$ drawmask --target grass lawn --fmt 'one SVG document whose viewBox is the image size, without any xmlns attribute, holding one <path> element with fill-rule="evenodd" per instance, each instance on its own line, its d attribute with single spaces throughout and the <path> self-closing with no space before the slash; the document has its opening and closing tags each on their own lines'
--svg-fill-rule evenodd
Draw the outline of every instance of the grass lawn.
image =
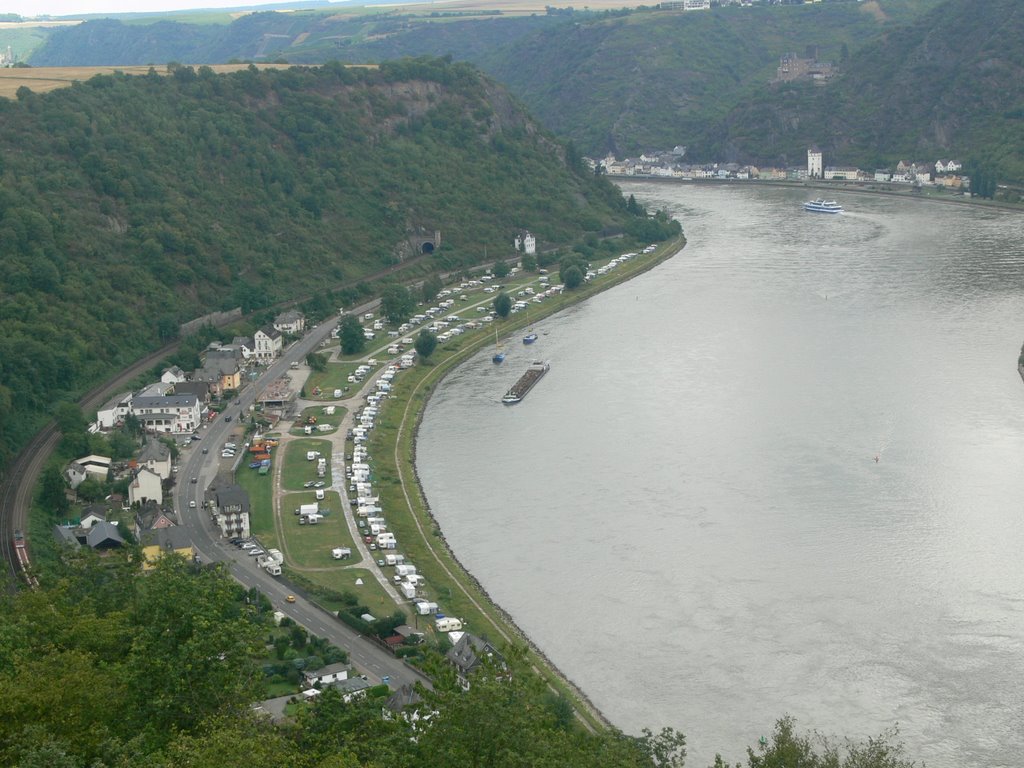
<svg viewBox="0 0 1024 768">
<path fill-rule="evenodd" d="M 402 610 L 409 614 L 408 606 L 398 606 L 367 569 L 355 567 L 356 568 L 341 568 L 329 571 L 304 572 L 305 577 L 317 583 L 339 592 L 348 592 L 357 596 L 376 618 L 390 615 L 397 610 Z M 329 608 L 336 611 L 343 607 L 342 603 L 335 604 L 331 601 L 321 601 Z M 356 585 L 356 579 L 362 579 L 363 585 Z"/>
<path fill-rule="evenodd" d="M 303 439 L 289 442 L 285 448 L 282 474 L 282 486 L 285 491 L 299 491 L 304 490 L 303 483 L 311 480 L 316 481 L 321 479 L 328 487 L 331 483 L 331 444 L 328 440 L 316 439 Z M 322 456 L 327 459 L 327 468 L 326 475 L 321 478 L 317 476 L 317 461 L 309 461 L 306 457 L 307 451 L 319 451 Z M 281 460 L 280 454 L 276 460 Z"/>
<path fill-rule="evenodd" d="M 246 466 L 241 466 L 236 473 L 236 480 L 239 486 L 248 493 L 250 502 L 250 527 L 252 534 L 260 536 L 262 543 L 268 546 L 278 546 L 274 529 L 272 505 L 273 491 L 272 474 L 260 476 L 257 471 Z"/>
<path fill-rule="evenodd" d="M 288 559 L 288 564 L 298 569 L 335 567 L 348 561 L 333 560 L 330 549 L 341 546 L 353 546 L 350 534 L 339 508 L 336 495 L 333 509 L 319 523 L 312 525 L 300 525 L 298 516 L 292 514 L 292 510 L 298 507 L 300 503 L 311 503 L 313 498 L 306 498 L 306 494 L 288 494 L 281 499 L 282 521 Z M 307 577 L 314 578 L 315 574 L 307 572 Z"/>
<path fill-rule="evenodd" d="M 346 395 L 352 391 L 351 387 L 356 386 L 349 383 L 347 379 L 353 374 L 358 364 L 353 362 L 344 363 L 328 363 L 325 372 L 312 371 L 307 381 L 304 388 L 309 399 L 334 400 L 334 390 L 339 389 Z"/>
<path fill-rule="evenodd" d="M 336 429 L 340 424 L 346 413 L 346 409 L 340 406 L 334 406 L 335 410 L 333 414 L 327 414 L 324 409 L 329 406 L 312 406 L 303 410 L 303 411 L 296 423 L 298 425 L 289 432 L 293 435 L 300 435 L 304 434 L 303 424 L 304 426 L 312 416 L 317 420 L 313 426 L 314 434 L 318 431 L 317 427 L 321 425 L 326 425 L 334 427 Z"/>
</svg>

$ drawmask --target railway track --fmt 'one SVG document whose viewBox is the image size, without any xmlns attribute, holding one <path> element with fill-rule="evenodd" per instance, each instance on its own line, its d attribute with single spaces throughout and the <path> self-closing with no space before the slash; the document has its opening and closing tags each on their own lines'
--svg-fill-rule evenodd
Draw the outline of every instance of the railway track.
<svg viewBox="0 0 1024 768">
<path fill-rule="evenodd" d="M 54 421 L 50 421 L 19 453 L 7 471 L 0 488 L 0 555 L 4 562 L 7 587 L 12 590 L 20 577 L 34 582 L 30 569 L 30 552 L 28 532 L 28 515 L 32 501 L 32 495 L 42 471 L 62 436 Z M 96 408 L 111 394 L 176 350 L 181 342 L 173 342 L 137 361 L 117 375 L 88 391 L 78 402 L 84 412 Z M 21 538 L 16 540 L 16 532 L 21 532 Z"/>
<path fill-rule="evenodd" d="M 30 544 L 28 532 L 28 516 L 32 501 L 32 495 L 42 471 L 59 442 L 61 436 L 55 421 L 50 421 L 13 459 L 0 483 L 0 557 L 4 564 L 4 581 L 8 591 L 15 589 L 19 579 L 34 583 L 30 567 Z M 179 339 L 147 355 L 113 377 L 91 389 L 78 401 L 78 405 L 86 412 L 99 407 L 113 394 L 129 382 L 175 351 L 181 343 Z M 390 276 L 395 276 L 421 263 L 425 257 L 421 255 L 384 269 L 357 281 L 353 285 L 372 282 Z M 277 309 L 295 306 L 311 297 L 304 297 L 274 304 L 269 309 Z"/>
</svg>

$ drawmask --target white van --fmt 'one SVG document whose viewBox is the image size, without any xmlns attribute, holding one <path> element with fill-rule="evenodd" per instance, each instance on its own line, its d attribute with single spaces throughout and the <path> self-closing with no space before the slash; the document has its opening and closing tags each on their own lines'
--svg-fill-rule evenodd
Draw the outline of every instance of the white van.
<svg viewBox="0 0 1024 768">
<path fill-rule="evenodd" d="M 325 496 L 325 491 L 322 489 L 317 489 L 315 493 L 315 496 L 318 501 L 323 500 L 324 500 Z"/>
</svg>

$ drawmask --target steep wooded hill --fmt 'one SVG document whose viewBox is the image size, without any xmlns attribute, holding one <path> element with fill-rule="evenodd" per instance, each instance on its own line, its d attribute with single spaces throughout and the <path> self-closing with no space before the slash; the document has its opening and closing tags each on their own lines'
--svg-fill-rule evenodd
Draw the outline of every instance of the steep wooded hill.
<svg viewBox="0 0 1024 768">
<path fill-rule="evenodd" d="M 890 32 L 853 55 L 843 76 L 827 89 L 797 88 L 766 94 L 734 109 L 717 133 L 728 137 L 738 152 L 766 157 L 766 136 L 787 154 L 808 143 L 818 143 L 826 152 L 845 163 L 883 167 L 902 159 L 952 157 L 989 166 L 1004 180 L 1024 181 L 1024 5 L 1014 0 L 989 0 L 981 4 L 951 0 L 912 24 Z M 755 136 L 746 128 L 754 122 L 762 127 Z"/>
<path fill-rule="evenodd" d="M 240 304 L 247 309 L 340 287 L 414 255 L 416 233 L 442 231 L 442 245 L 419 270 L 451 268 L 509 252 L 513 231 L 527 227 L 547 244 L 569 243 L 585 233 L 623 226 L 631 217 L 618 190 L 581 167 L 498 87 L 470 66 L 434 59 L 391 63 L 378 69 L 348 69 L 339 65 L 218 75 L 207 69 L 180 68 L 171 76 L 100 76 L 80 85 L 40 95 L 21 90 L 18 101 L 0 101 L 0 450 L 12 450 L 53 406 L 175 335 L 179 322 Z"/>
<path fill-rule="evenodd" d="M 536 31 L 565 22 L 562 16 L 504 17 L 489 14 L 465 20 L 434 12 L 434 16 L 387 12 L 348 15 L 313 9 L 291 13 L 263 12 L 244 15 L 228 24 L 198 24 L 165 19 L 148 24 L 126 23 L 116 19 L 99 19 L 49 32 L 46 41 L 32 52 L 28 62 L 34 66 L 101 66 L 163 64 L 172 61 L 213 64 L 234 61 L 264 61 L 283 58 L 292 63 L 322 63 L 333 58 L 355 63 L 376 62 L 409 56 L 454 54 L 460 60 L 476 61 L 490 51 Z"/>
</svg>

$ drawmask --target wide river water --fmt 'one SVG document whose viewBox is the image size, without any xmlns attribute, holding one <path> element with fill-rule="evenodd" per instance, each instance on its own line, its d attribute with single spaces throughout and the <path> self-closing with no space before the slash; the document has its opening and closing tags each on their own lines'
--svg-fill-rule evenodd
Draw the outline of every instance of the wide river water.
<svg viewBox="0 0 1024 768">
<path fill-rule="evenodd" d="M 650 183 L 626 187 L 650 208 L 666 207 L 682 222 L 689 245 L 660 267 L 539 324 L 540 340 L 530 348 L 511 340 L 506 363 L 495 367 L 485 351 L 448 377 L 429 403 L 419 435 L 417 465 L 430 504 L 457 556 L 542 650 L 623 731 L 672 725 L 687 733 L 690 766 L 707 766 L 717 751 L 735 762 L 787 712 L 802 729 L 863 739 L 898 722 L 909 755 L 933 768 L 1019 766 L 1024 757 L 1024 387 L 1015 365 L 1024 335 L 1024 215 L 851 193 L 842 216 L 803 213 L 804 192 L 790 189 Z M 535 356 L 550 360 L 551 372 L 520 405 L 504 407 L 498 399 Z"/>
</svg>

